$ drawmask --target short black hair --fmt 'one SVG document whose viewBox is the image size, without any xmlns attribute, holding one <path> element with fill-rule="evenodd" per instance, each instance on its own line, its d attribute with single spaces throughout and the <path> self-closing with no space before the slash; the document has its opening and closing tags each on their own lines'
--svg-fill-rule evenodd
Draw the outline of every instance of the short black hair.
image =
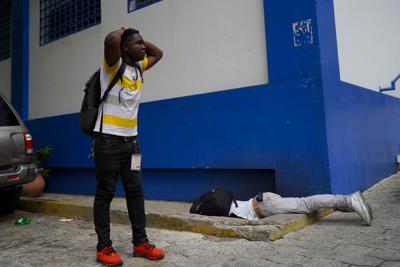
<svg viewBox="0 0 400 267">
<path fill-rule="evenodd" d="M 133 28 L 129 28 L 125 29 L 121 37 L 121 43 L 120 41 L 121 46 L 122 46 L 131 39 L 134 34 L 140 34 L 139 31 Z"/>
</svg>

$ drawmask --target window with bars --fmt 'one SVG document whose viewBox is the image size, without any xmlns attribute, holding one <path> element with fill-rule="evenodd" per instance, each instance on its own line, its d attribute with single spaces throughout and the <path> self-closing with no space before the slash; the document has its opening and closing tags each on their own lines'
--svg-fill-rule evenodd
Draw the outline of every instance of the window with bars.
<svg viewBox="0 0 400 267">
<path fill-rule="evenodd" d="M 10 57 L 10 32 L 11 24 L 10 17 L 11 9 L 10 0 L 0 0 L 0 60 L 2 60 L 6 59 Z"/>
<path fill-rule="evenodd" d="M 163 1 L 161 0 L 128 0 L 128 13 L 148 6 L 157 2 Z"/>
<path fill-rule="evenodd" d="M 101 0 L 40 0 L 40 44 L 41 46 L 74 33 L 98 24 L 101 22 Z"/>
</svg>

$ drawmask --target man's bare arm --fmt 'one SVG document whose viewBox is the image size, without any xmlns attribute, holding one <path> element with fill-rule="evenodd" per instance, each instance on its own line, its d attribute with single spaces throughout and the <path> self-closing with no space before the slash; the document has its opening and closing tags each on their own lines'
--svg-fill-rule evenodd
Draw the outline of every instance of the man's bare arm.
<svg viewBox="0 0 400 267">
<path fill-rule="evenodd" d="M 121 37 L 124 31 L 124 28 L 121 28 L 121 29 L 111 32 L 106 36 L 104 43 L 104 57 L 107 64 L 107 65 L 111 67 L 117 63 L 121 56 L 120 45 L 121 41 Z"/>
<path fill-rule="evenodd" d="M 158 47 L 151 43 L 147 41 L 144 41 L 144 44 L 146 48 L 146 52 L 148 61 L 147 69 L 149 69 L 153 66 L 162 58 L 163 54 L 162 49 L 161 51 Z"/>
</svg>

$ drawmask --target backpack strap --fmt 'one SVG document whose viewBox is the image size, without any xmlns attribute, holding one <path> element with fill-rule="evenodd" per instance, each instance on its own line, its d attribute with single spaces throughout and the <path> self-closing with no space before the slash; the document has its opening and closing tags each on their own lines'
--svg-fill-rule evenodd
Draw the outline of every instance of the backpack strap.
<svg viewBox="0 0 400 267">
<path fill-rule="evenodd" d="M 143 75 L 141 67 L 139 63 L 135 62 L 135 67 L 139 70 L 142 83 L 144 83 Z"/>
<path fill-rule="evenodd" d="M 126 67 L 126 64 L 123 62 L 122 62 L 120 67 L 115 75 L 113 79 L 109 85 L 101 99 L 99 104 L 106 100 L 105 99 L 108 95 L 114 85 L 115 85 L 119 78 L 122 78 L 124 72 Z"/>
<path fill-rule="evenodd" d="M 123 77 L 123 72 L 124 74 L 126 66 L 125 62 L 122 62 L 120 67 L 114 77 L 110 84 L 108 86 L 105 92 L 100 101 L 99 106 L 104 102 L 109 93 L 116 83 L 117 83 L 118 79 Z M 103 117 L 103 108 L 102 106 L 102 111 L 100 125 L 100 133 L 102 133 Z"/>
</svg>

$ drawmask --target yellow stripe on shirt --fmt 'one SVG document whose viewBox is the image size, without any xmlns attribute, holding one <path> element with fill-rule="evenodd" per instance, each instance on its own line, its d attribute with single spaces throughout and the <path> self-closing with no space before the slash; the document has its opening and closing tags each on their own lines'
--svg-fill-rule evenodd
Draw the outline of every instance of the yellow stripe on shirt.
<svg viewBox="0 0 400 267">
<path fill-rule="evenodd" d="M 147 56 L 145 56 L 142 62 L 142 71 L 143 73 L 146 69 L 147 71 L 148 64 L 148 60 Z"/>
<path fill-rule="evenodd" d="M 116 84 L 121 86 L 125 88 L 127 88 L 133 90 L 140 90 L 142 85 L 142 84 L 141 80 L 133 81 L 124 76 L 122 80 L 122 84 L 121 85 L 121 80 L 119 79 Z"/>
<path fill-rule="evenodd" d="M 133 128 L 137 126 L 137 119 L 128 119 L 116 116 L 105 114 L 103 114 L 103 123 L 106 124 L 122 127 L 131 128 Z"/>
<path fill-rule="evenodd" d="M 104 58 L 103 62 L 104 70 L 108 73 L 114 73 L 116 72 L 119 61 L 115 64 L 112 66 L 108 66 L 107 62 L 106 62 Z"/>
</svg>

